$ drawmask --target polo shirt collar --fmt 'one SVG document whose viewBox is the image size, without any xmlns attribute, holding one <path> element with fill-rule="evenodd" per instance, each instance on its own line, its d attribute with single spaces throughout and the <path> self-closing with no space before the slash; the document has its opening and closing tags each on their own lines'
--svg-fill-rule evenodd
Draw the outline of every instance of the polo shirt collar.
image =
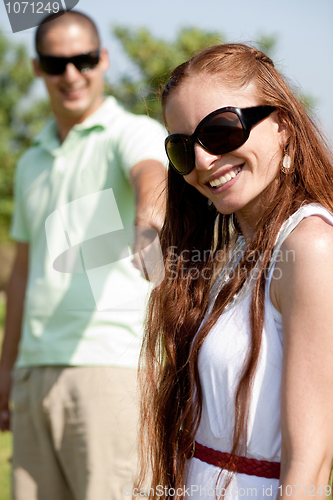
<svg viewBox="0 0 333 500">
<path fill-rule="evenodd" d="M 55 119 L 53 118 L 48 122 L 42 130 L 35 138 L 33 142 L 35 146 L 38 145 L 46 151 L 52 152 L 66 145 L 67 139 L 75 133 L 82 133 L 83 131 L 100 128 L 102 131 L 110 124 L 110 114 L 114 113 L 118 107 L 115 98 L 109 95 L 104 101 L 100 107 L 91 115 L 86 118 L 81 124 L 74 125 L 63 143 L 60 143 L 57 125 Z"/>
<path fill-rule="evenodd" d="M 89 116 L 80 124 L 74 125 L 73 130 L 87 130 L 98 127 L 102 127 L 104 129 L 108 127 L 110 123 L 110 114 L 112 115 L 116 110 L 118 106 L 115 98 L 111 96 L 107 96 L 102 104 L 93 114 Z"/>
<path fill-rule="evenodd" d="M 50 119 L 39 134 L 34 138 L 33 145 L 37 145 L 46 150 L 50 152 L 60 147 L 61 145 L 58 135 L 58 131 L 56 123 L 54 119 Z"/>
</svg>

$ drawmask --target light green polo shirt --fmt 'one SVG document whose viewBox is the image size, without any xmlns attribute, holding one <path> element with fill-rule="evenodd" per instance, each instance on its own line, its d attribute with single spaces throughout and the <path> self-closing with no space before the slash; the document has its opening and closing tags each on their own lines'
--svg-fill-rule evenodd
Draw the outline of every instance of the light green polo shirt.
<svg viewBox="0 0 333 500">
<path fill-rule="evenodd" d="M 130 168 L 144 159 L 156 159 L 165 164 L 164 142 L 165 130 L 160 124 L 148 117 L 134 115 L 121 108 L 113 97 L 107 97 L 99 109 L 82 123 L 74 126 L 63 143 L 59 142 L 55 120 L 50 121 L 18 162 L 15 183 L 15 206 L 11 230 L 12 239 L 30 243 L 29 273 L 21 338 L 17 366 L 64 365 L 104 365 L 136 367 L 142 334 L 142 323 L 149 285 L 132 265 L 126 244 L 126 228 L 133 225 L 135 212 L 135 199 L 129 180 Z"/>
</svg>

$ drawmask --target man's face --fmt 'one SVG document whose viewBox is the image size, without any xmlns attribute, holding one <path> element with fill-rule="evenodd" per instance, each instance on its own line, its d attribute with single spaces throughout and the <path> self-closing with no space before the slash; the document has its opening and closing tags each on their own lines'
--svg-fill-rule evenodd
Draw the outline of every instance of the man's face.
<svg viewBox="0 0 333 500">
<path fill-rule="evenodd" d="M 107 69 L 109 64 L 107 53 L 105 49 L 101 49 L 100 62 L 96 67 L 81 74 L 72 63 L 67 64 L 65 72 L 59 75 L 48 75 L 39 68 L 38 60 L 34 60 L 34 67 L 36 76 L 40 76 L 44 79 L 49 95 L 52 108 L 56 117 L 81 122 L 101 105 L 103 98 L 104 81 L 103 74 Z M 96 43 L 88 30 L 76 23 L 69 25 L 58 25 L 47 33 L 43 41 L 41 53 L 44 55 L 64 57 L 68 57 L 92 51 L 97 49 Z"/>
</svg>

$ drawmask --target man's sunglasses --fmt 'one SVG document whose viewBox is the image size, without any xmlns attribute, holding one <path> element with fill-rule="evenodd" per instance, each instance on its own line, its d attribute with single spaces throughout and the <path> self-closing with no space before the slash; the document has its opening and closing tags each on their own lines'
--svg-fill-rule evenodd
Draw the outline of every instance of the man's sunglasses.
<svg viewBox="0 0 333 500">
<path fill-rule="evenodd" d="M 83 73 L 94 68 L 98 65 L 100 58 L 100 50 L 98 49 L 93 51 L 69 57 L 64 57 L 50 56 L 38 54 L 39 64 L 41 70 L 50 75 L 59 75 L 64 73 L 66 69 L 67 64 L 72 63 L 77 69 L 79 71 Z"/>
<path fill-rule="evenodd" d="M 165 141 L 165 147 L 168 158 L 174 169 L 181 175 L 187 175 L 195 168 L 195 162 L 194 143 L 197 142 L 206 150 L 210 153 L 216 155 L 228 153 L 242 146 L 248 139 L 252 128 L 261 121 L 270 115 L 276 108 L 273 106 L 262 105 L 242 109 L 234 107 L 225 107 L 217 110 L 209 114 L 200 122 L 191 136 L 180 134 L 173 134 L 168 136 Z"/>
</svg>

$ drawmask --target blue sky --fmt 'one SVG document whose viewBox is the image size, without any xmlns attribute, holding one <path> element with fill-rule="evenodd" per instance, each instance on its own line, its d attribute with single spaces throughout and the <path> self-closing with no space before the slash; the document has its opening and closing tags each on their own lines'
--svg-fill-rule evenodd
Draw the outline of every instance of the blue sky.
<svg viewBox="0 0 333 500">
<path fill-rule="evenodd" d="M 157 37 L 172 40 L 180 28 L 194 26 L 207 30 L 220 32 L 225 35 L 228 41 L 250 43 L 256 41 L 260 34 L 275 34 L 278 39 L 274 60 L 285 75 L 305 92 L 311 94 L 316 100 L 316 114 L 325 133 L 333 145 L 333 0 L 325 0 L 170 0 L 166 1 L 152 0 L 80 0 L 76 8 L 90 15 L 96 22 L 101 32 L 103 43 L 110 51 L 111 67 L 109 76 L 113 79 L 130 68 L 125 56 L 116 40 L 111 35 L 111 25 L 116 24 L 132 28 L 146 27 Z M 33 30 L 13 34 L 6 14 L 4 3 L 0 3 L 0 28 L 14 41 L 23 41 L 33 54 Z"/>
</svg>

